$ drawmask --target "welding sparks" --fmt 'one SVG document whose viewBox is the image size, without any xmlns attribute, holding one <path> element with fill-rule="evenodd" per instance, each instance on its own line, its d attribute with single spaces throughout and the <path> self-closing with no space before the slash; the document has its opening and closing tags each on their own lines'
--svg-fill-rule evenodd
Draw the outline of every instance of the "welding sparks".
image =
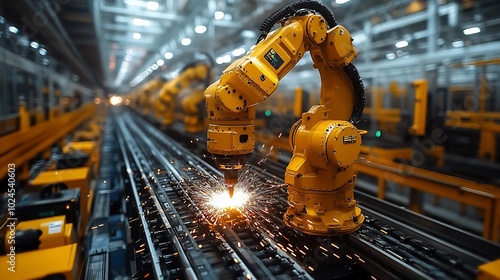
<svg viewBox="0 0 500 280">
<path fill-rule="evenodd" d="M 210 205 L 216 208 L 225 209 L 229 208 L 242 209 L 248 201 L 250 194 L 242 190 L 237 189 L 234 193 L 233 197 L 231 198 L 228 191 L 224 190 L 220 192 L 214 192 L 209 202 Z"/>
<path fill-rule="evenodd" d="M 186 182 L 189 186 L 188 192 L 192 195 L 192 199 L 197 202 L 202 212 L 211 223 L 217 224 L 222 217 L 225 220 L 235 214 L 241 214 L 255 223 L 262 222 L 255 217 L 264 217 L 269 214 L 267 210 L 271 204 L 276 202 L 275 197 L 283 191 L 283 187 L 272 180 L 262 182 L 259 175 L 266 170 L 247 165 L 241 172 L 237 183 L 234 188 L 234 194 L 232 198 L 229 197 L 229 193 L 222 177 L 214 177 L 199 173 L 203 179 L 199 180 L 190 179 Z"/>
</svg>

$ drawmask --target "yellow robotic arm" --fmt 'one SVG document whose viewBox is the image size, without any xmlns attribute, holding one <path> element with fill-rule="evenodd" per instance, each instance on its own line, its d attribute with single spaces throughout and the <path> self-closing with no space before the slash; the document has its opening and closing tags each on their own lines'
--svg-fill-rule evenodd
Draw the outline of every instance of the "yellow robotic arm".
<svg viewBox="0 0 500 280">
<path fill-rule="evenodd" d="M 160 90 L 157 102 L 154 102 L 155 113 L 161 116 L 163 125 L 171 125 L 175 120 L 174 114 L 175 112 L 175 104 L 177 95 L 183 90 L 189 87 L 192 83 L 205 81 L 209 78 L 211 70 L 211 66 L 208 62 L 202 61 L 204 62 L 195 62 L 184 67 L 180 72 L 178 76 L 163 84 Z"/>
<path fill-rule="evenodd" d="M 153 92 L 159 89 L 163 83 L 164 81 L 162 78 L 158 77 L 151 80 L 145 84 L 144 85 L 140 90 L 140 94 L 138 97 L 139 105 L 141 109 L 142 109 L 144 114 L 149 115 L 150 111 L 150 98 Z"/>
<path fill-rule="evenodd" d="M 329 9 L 315 1 L 300 1 L 276 12 L 260 26 L 263 33 L 258 42 L 245 56 L 233 62 L 222 74 L 220 79 L 208 87 L 205 93 L 209 122 L 207 137 L 208 150 L 215 156 L 216 163 L 223 173 L 225 182 L 231 196 L 238 179 L 238 172 L 244 167 L 247 155 L 253 152 L 255 144 L 254 128 L 255 106 L 268 97 L 277 89 L 279 81 L 291 70 L 308 50 L 311 54 L 314 68 L 318 69 L 321 79 L 321 93 L 320 104 L 312 107 L 292 128 L 289 141 L 295 150 L 286 171 L 285 178 L 288 188 L 290 206 L 283 218 L 286 224 L 303 232 L 320 235 L 342 234 L 354 232 L 365 219 L 353 196 L 354 178 L 352 167 L 360 151 L 361 137 L 354 125 L 362 114 L 365 96 L 362 83 L 356 69 L 350 62 L 357 56 L 349 33 L 343 26 L 337 25 Z M 277 21 L 282 25 L 269 35 L 269 30 Z"/>
</svg>

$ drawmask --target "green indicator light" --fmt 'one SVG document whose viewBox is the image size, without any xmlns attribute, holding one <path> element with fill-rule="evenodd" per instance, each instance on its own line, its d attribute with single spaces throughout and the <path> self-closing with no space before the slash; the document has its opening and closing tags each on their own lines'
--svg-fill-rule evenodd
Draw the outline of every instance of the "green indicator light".
<svg viewBox="0 0 500 280">
<path fill-rule="evenodd" d="M 271 116 L 271 110 L 266 110 L 265 113 L 266 118 L 267 117 Z"/>
<path fill-rule="evenodd" d="M 377 130 L 375 134 L 375 135 L 378 139 L 381 135 L 382 134 L 380 130 Z"/>
</svg>

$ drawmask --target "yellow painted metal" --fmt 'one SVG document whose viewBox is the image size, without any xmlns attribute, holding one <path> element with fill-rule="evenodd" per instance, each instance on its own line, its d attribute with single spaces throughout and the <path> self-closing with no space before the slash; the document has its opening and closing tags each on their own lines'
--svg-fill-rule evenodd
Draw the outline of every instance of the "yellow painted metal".
<svg viewBox="0 0 500 280">
<path fill-rule="evenodd" d="M 74 233 L 74 229 L 71 223 L 67 224 L 64 215 L 59 215 L 61 216 L 56 216 L 45 218 L 20 222 L 16 227 L 16 230 L 21 230 L 38 229 L 42 231 L 42 234 L 39 239 L 41 242 L 39 249 L 40 250 L 66 245 L 72 244 L 77 242 L 76 234 Z M 11 245 L 5 244 L 9 247 Z M 6 248 L 6 249 L 8 253 L 8 248 Z"/>
<path fill-rule="evenodd" d="M 28 130 L 20 130 L 12 133 L 0 138 L 0 166 L 6 166 L 10 163 L 14 163 L 16 166 L 20 166 L 34 157 L 38 154 L 46 150 L 54 143 L 61 139 L 67 134 L 73 130 L 84 121 L 93 115 L 97 108 L 95 104 L 89 104 L 79 109 L 69 113 L 64 114 L 56 118 L 52 121 L 40 123 L 32 127 Z M 0 169 L 0 179 L 7 174 L 7 169 Z"/>
<path fill-rule="evenodd" d="M 500 259 L 493 261 L 479 266 L 478 269 L 477 280 L 500 280 Z"/>
<path fill-rule="evenodd" d="M 79 230 L 79 236 L 82 236 L 86 226 L 89 221 L 90 212 L 93 198 L 93 190 L 90 185 L 91 175 L 89 167 L 76 168 L 59 170 L 54 170 L 42 172 L 31 182 L 30 186 L 35 187 L 41 187 L 47 185 L 61 182 L 66 184 L 69 189 L 80 189 L 81 224 L 81 225 L 77 227 Z"/>
<path fill-rule="evenodd" d="M 500 133 L 500 113 L 496 112 L 479 112 L 457 111 L 449 111 L 446 115 L 446 121 L 445 125 L 448 127 L 457 128 L 461 128 L 479 130 L 480 134 L 479 157 L 488 160 L 495 161 L 496 157 L 496 134 Z"/>
<path fill-rule="evenodd" d="M 78 151 L 89 154 L 89 160 L 86 166 L 89 166 L 93 170 L 94 174 L 97 174 L 99 170 L 100 156 L 100 152 L 98 146 L 99 141 L 79 141 L 77 142 L 70 142 L 66 144 L 63 148 L 63 153 L 72 153 Z"/>
<path fill-rule="evenodd" d="M 314 66 L 319 72 L 321 81 L 320 104 L 302 115 L 303 125 L 295 125 L 289 137 L 295 137 L 293 157 L 287 169 L 285 180 L 289 186 L 289 200 L 292 205 L 285 216 L 285 222 L 292 227 L 304 232 L 321 235 L 330 234 L 343 234 L 356 230 L 364 220 L 363 216 L 353 197 L 353 185 L 355 178 L 352 172 L 352 166 L 358 154 L 361 141 L 359 133 L 348 121 L 354 109 L 354 93 L 352 82 L 342 68 L 351 62 L 356 55 L 349 32 L 339 25 L 327 30 L 325 19 L 311 12 L 305 15 L 292 17 L 282 22 L 281 27 L 269 34 L 244 56 L 236 60 L 224 70 L 219 80 L 209 86 L 205 92 L 209 122 L 207 142 L 208 150 L 218 158 L 225 159 L 219 165 L 226 178 L 235 178 L 234 169 L 226 160 L 231 158 L 235 164 L 244 163 L 245 156 L 253 152 L 255 145 L 254 126 L 255 106 L 273 94 L 276 90 L 279 82 L 296 64 L 306 51 L 310 51 Z"/>
<path fill-rule="evenodd" d="M 20 125 L 19 129 L 22 131 L 26 131 L 29 129 L 30 125 L 30 116 L 26 108 L 26 104 L 24 102 L 20 104 L 19 109 L 19 115 Z"/>
<path fill-rule="evenodd" d="M 15 266 L 15 272 L 10 271 L 11 264 L 10 261 L 12 257 L 7 255 L 0 256 L 0 279 L 18 280 L 35 279 L 43 279 L 46 277 L 53 275 L 62 275 L 67 280 L 75 280 L 80 279 L 80 275 L 82 267 L 81 259 L 77 243 L 41 250 L 32 251 L 15 254 L 14 262 Z"/>
<path fill-rule="evenodd" d="M 205 106 L 204 91 L 200 89 L 194 89 L 192 92 L 182 99 L 181 105 L 182 105 L 184 115 L 183 118 L 186 133 L 198 133 L 206 130 L 208 125 L 205 117 L 200 114 L 204 114 L 204 109 L 202 112 L 200 109 L 200 104 L 203 104 L 203 108 Z"/>
<path fill-rule="evenodd" d="M 476 207 L 485 211 L 482 237 L 492 240 L 496 242 L 500 242 L 500 189 L 496 186 L 479 183 L 431 171 L 418 168 L 414 166 L 396 163 L 389 159 L 377 157 L 367 154 L 359 158 L 358 164 L 354 165 L 355 173 L 362 173 L 377 178 L 378 186 L 378 191 L 377 196 L 381 199 L 385 199 L 385 187 L 388 182 L 399 185 L 403 185 L 412 189 L 438 196 Z"/>
<path fill-rule="evenodd" d="M 206 77 L 211 75 L 210 66 L 208 63 L 201 63 L 201 62 L 189 67 L 188 67 L 176 77 L 168 81 L 162 85 L 157 96 L 154 98 L 150 98 L 154 108 L 155 114 L 160 120 L 163 125 L 171 125 L 175 120 L 175 110 L 177 97 L 183 90 L 187 90 L 194 82 L 202 82 L 208 78 Z M 198 117 L 199 111 L 197 104 L 203 99 L 198 97 L 200 97 L 199 91 L 195 89 L 190 94 L 196 95 L 184 101 L 183 107 L 186 106 L 189 110 L 189 117 L 185 120 L 189 123 L 185 123 L 186 129 L 199 132 L 200 124 L 194 122 Z M 206 129 L 204 121 L 201 121 L 202 130 Z M 198 102 L 198 103 L 188 104 L 191 102 Z"/>
<path fill-rule="evenodd" d="M 359 228 L 364 219 L 354 197 L 354 184 L 355 178 L 352 167 L 356 161 L 360 150 L 361 142 L 361 137 L 356 128 L 350 122 L 330 120 L 328 115 L 329 111 L 324 105 L 315 105 L 308 112 L 303 114 L 302 119 L 293 126 L 290 138 L 294 150 L 292 158 L 286 170 L 285 177 L 285 182 L 288 186 L 288 199 L 291 204 L 284 216 L 285 224 L 306 233 L 318 235 L 327 235 L 351 233 Z"/>
<path fill-rule="evenodd" d="M 396 134 L 398 126 L 401 122 L 401 110 L 398 108 L 385 108 L 383 102 L 384 98 L 383 98 L 386 93 L 383 88 L 371 88 L 372 96 L 375 96 L 374 100 L 375 104 L 372 104 L 372 107 L 365 107 L 363 111 L 363 115 L 370 116 L 371 119 L 376 119 L 378 127 L 383 133 L 387 133 Z M 396 97 L 400 97 L 404 92 L 404 90 L 400 88 L 396 82 L 391 82 L 389 86 L 389 92 L 392 96 Z"/>
<path fill-rule="evenodd" d="M 428 87 L 427 80 L 415 80 L 412 85 L 416 88 L 415 92 L 414 107 L 413 124 L 410 128 L 410 133 L 417 136 L 425 136 L 426 125 L 427 111 Z"/>
<path fill-rule="evenodd" d="M 302 87 L 296 87 L 295 90 L 295 98 L 293 110 L 294 115 L 296 118 L 300 118 L 303 112 L 302 106 L 303 102 L 303 91 Z"/>
</svg>

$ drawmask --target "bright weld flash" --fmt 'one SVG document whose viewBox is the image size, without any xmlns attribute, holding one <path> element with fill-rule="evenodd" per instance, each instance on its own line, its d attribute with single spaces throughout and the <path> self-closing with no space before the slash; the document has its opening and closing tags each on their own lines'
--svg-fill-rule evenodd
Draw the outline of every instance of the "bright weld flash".
<svg viewBox="0 0 500 280">
<path fill-rule="evenodd" d="M 231 199 L 227 190 L 222 190 L 224 191 L 215 193 L 211 196 L 209 204 L 214 207 L 219 209 L 234 208 L 243 208 L 247 201 L 248 201 L 249 195 L 248 193 L 240 190 L 235 190 L 234 194 Z"/>
</svg>

